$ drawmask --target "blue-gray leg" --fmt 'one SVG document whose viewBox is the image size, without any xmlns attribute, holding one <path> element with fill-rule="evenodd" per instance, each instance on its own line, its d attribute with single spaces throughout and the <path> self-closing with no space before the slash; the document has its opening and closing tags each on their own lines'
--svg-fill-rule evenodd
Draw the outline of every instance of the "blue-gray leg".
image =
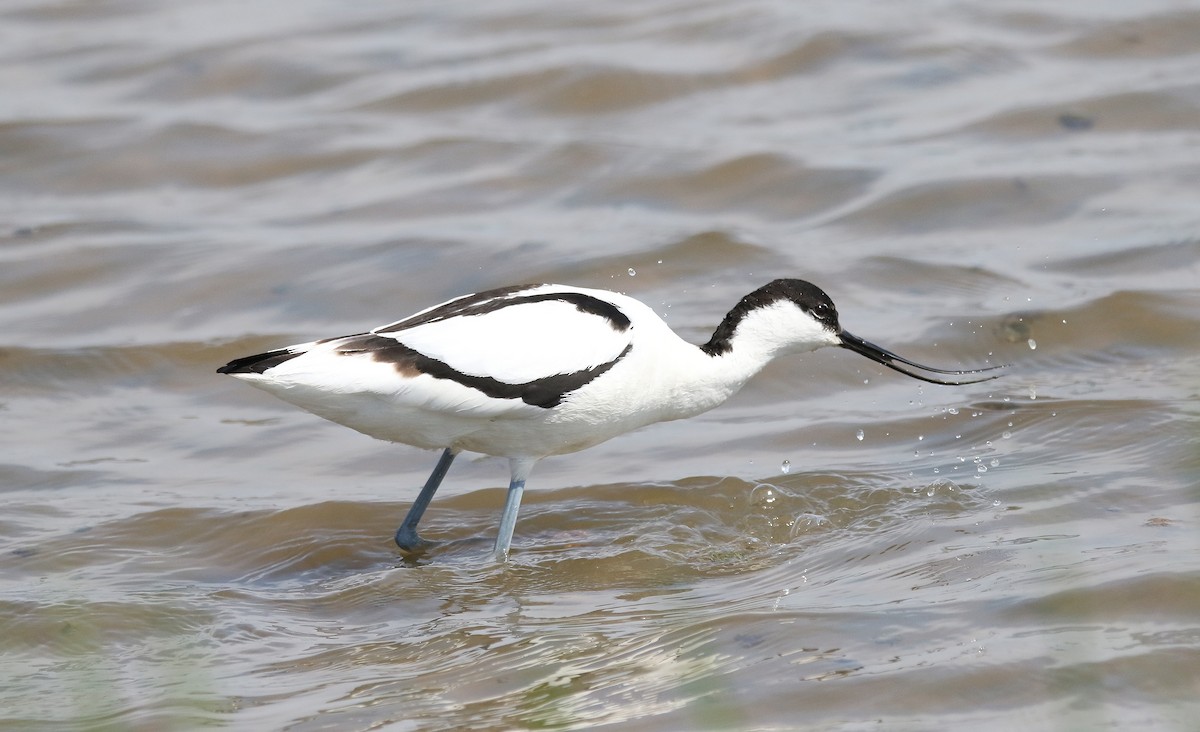
<svg viewBox="0 0 1200 732">
<path fill-rule="evenodd" d="M 406 551 L 414 551 L 429 545 L 417 533 L 416 528 L 425 511 L 449 469 L 457 454 L 447 447 L 442 454 L 432 473 L 395 534 L 395 542 L 402 549 Z"/>
<path fill-rule="evenodd" d="M 512 475 L 494 549 L 494 559 L 502 562 L 507 560 L 517 517 L 527 477 L 536 461 L 535 459 L 515 459 L 510 459 L 510 463 Z"/>
<path fill-rule="evenodd" d="M 515 480 L 510 483 L 494 549 L 494 556 L 496 560 L 502 562 L 507 560 L 525 483 L 524 480 Z"/>
</svg>

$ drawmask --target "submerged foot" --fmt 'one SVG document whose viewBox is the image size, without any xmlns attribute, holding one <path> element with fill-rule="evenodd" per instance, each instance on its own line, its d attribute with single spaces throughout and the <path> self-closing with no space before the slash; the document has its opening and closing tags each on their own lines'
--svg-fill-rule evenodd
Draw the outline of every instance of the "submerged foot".
<svg viewBox="0 0 1200 732">
<path fill-rule="evenodd" d="M 408 553 L 421 553 L 434 546 L 434 542 L 427 541 L 419 536 L 414 527 L 402 526 L 397 531 L 395 535 L 395 542 L 400 549 Z"/>
</svg>

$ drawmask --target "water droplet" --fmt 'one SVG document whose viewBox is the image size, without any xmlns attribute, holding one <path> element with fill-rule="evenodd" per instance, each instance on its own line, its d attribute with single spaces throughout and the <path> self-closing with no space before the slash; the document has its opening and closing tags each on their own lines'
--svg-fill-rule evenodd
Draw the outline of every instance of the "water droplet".
<svg viewBox="0 0 1200 732">
<path fill-rule="evenodd" d="M 769 506 L 777 501 L 778 495 L 776 491 L 772 486 L 761 484 L 752 489 L 751 498 L 752 505 L 760 508 Z"/>
<path fill-rule="evenodd" d="M 977 472 L 979 473 L 983 473 L 987 472 L 988 468 L 986 465 L 980 464 L 977 467 Z"/>
<path fill-rule="evenodd" d="M 993 458 L 990 462 L 991 467 L 997 467 L 1001 464 L 998 458 Z"/>
<path fill-rule="evenodd" d="M 947 412 L 952 415 L 956 415 L 960 412 L 957 408 L 951 407 L 947 409 Z"/>
<path fill-rule="evenodd" d="M 1001 501 L 998 499 L 994 499 L 992 503 L 993 506 L 997 506 L 997 507 L 1001 505 Z"/>
<path fill-rule="evenodd" d="M 1012 436 L 1011 432 L 1007 431 L 1002 432 L 1002 435 L 1001 435 L 1003 439 L 1010 439 Z"/>
<path fill-rule="evenodd" d="M 635 269 L 631 267 L 631 268 L 628 269 L 628 274 L 631 278 L 632 277 L 636 275 L 636 273 Z"/>
<path fill-rule="evenodd" d="M 858 429 L 856 433 L 856 439 L 859 441 L 863 441 L 865 437 L 864 429 Z"/>
<path fill-rule="evenodd" d="M 924 439 L 924 435 L 919 435 L 918 437 L 918 441 L 923 441 Z"/>
<path fill-rule="evenodd" d="M 1027 339 L 1027 344 L 1030 350 L 1036 350 L 1037 346 L 1036 342 L 1033 338 Z"/>
<path fill-rule="evenodd" d="M 790 474 L 791 464 L 789 460 L 786 459 L 782 461 L 780 469 L 783 474 Z"/>
<path fill-rule="evenodd" d="M 1032 386 L 1029 389 L 1029 396 L 1030 400 L 1036 400 L 1037 398 L 1036 387 Z"/>
</svg>

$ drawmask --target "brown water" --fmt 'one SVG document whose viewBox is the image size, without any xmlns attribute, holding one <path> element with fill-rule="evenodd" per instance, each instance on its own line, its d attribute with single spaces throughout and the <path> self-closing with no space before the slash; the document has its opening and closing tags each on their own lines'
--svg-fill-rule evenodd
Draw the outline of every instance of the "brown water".
<svg viewBox="0 0 1200 732">
<path fill-rule="evenodd" d="M 0 728 L 13 730 L 892 729 L 1196 729 L 1200 676 L 1200 6 L 1193 2 L 641 2 L 178 3 L 12 1 L 0 12 Z M 459 460 L 423 525 L 442 545 L 414 563 L 399 555 L 390 538 L 436 455 L 371 441 L 213 372 L 228 359 L 296 341 L 360 331 L 461 293 L 517 282 L 552 281 L 624 290 L 649 302 L 684 336 L 699 343 L 740 295 L 777 276 L 806 277 L 830 291 L 849 330 L 920 360 L 948 365 L 1011 361 L 1003 380 L 955 389 L 917 384 L 843 351 L 778 361 L 726 406 L 691 421 L 656 426 L 576 455 L 545 460 L 533 474 L 508 565 L 488 561 L 508 472 L 499 459 Z"/>
</svg>

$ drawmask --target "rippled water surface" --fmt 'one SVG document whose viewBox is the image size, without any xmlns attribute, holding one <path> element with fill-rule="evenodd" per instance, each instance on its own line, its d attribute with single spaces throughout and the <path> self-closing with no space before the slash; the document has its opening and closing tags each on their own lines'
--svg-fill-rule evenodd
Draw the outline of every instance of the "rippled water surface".
<svg viewBox="0 0 1200 732">
<path fill-rule="evenodd" d="M 0 725 L 14 730 L 897 729 L 1196 729 L 1200 683 L 1200 7 L 1194 2 L 638 2 L 174 3 L 9 1 L 0 6 Z M 779 275 L 811 279 L 832 294 L 848 331 L 941 366 L 1011 362 L 1003 380 L 958 388 L 917 384 L 842 350 L 778 360 L 723 408 L 541 463 L 532 476 L 508 565 L 488 560 L 508 473 L 499 458 L 459 459 L 422 526 L 438 547 L 415 559 L 400 555 L 390 538 L 436 456 L 375 441 L 306 414 L 213 370 L 232 358 L 299 341 L 363 331 L 463 292 L 540 280 L 619 289 L 645 300 L 687 339 L 700 343 L 739 296 Z"/>
</svg>

